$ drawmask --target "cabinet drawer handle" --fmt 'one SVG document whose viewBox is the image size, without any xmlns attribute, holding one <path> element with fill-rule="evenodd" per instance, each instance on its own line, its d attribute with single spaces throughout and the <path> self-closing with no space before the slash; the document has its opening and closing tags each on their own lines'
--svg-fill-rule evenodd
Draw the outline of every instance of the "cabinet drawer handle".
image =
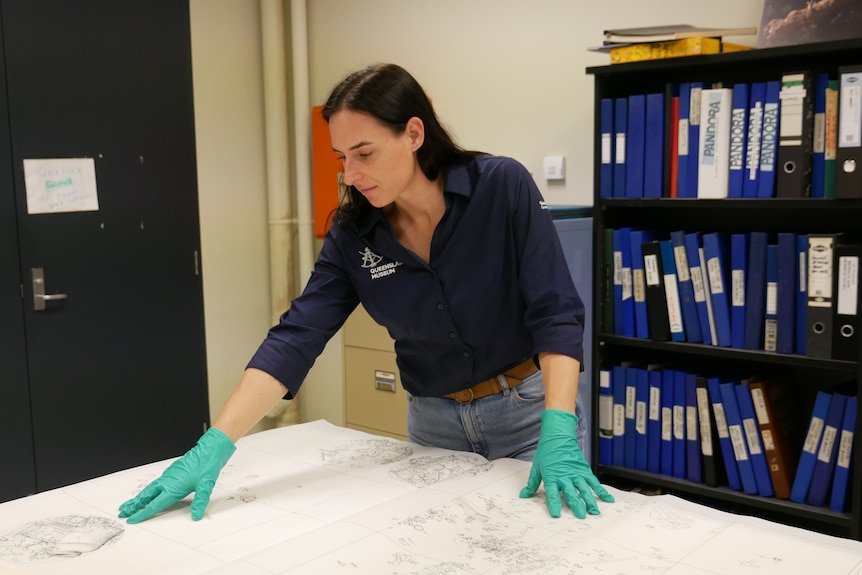
<svg viewBox="0 0 862 575">
<path fill-rule="evenodd" d="M 394 393 L 396 392 L 396 378 L 394 373 L 380 370 L 375 370 L 375 389 L 378 390 Z"/>
</svg>

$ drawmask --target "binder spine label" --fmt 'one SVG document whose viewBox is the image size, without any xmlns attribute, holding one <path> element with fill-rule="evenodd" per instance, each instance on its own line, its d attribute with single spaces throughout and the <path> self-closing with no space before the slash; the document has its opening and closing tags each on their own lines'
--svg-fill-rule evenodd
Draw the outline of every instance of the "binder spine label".
<svg viewBox="0 0 862 575">
<path fill-rule="evenodd" d="M 622 300 L 626 300 L 632 298 L 633 294 L 632 277 L 632 272 L 631 268 L 622 268 L 621 278 L 622 288 Z"/>
<path fill-rule="evenodd" d="M 625 407 L 621 404 L 613 404 L 613 432 L 614 436 L 620 437 L 624 435 L 625 431 Z"/>
<path fill-rule="evenodd" d="M 809 307 L 832 307 L 832 279 L 831 275 L 833 255 L 833 240 L 829 237 L 810 237 L 809 241 L 808 294 Z"/>
<path fill-rule="evenodd" d="M 748 460 L 748 452 L 745 444 L 746 440 L 743 434 L 741 426 L 737 425 L 733 425 L 728 427 L 729 434 L 733 448 L 734 454 L 737 461 L 744 461 Z"/>
<path fill-rule="evenodd" d="M 613 409 L 614 409 L 612 396 L 605 395 L 599 398 L 599 430 L 601 435 L 605 437 L 613 437 Z"/>
<path fill-rule="evenodd" d="M 766 314 L 764 338 L 764 351 L 776 351 L 777 347 L 777 321 L 775 317 L 777 314 L 777 282 L 768 282 L 766 292 Z"/>
<path fill-rule="evenodd" d="M 722 112 L 722 105 L 721 94 L 718 92 L 709 91 L 706 106 L 706 122 L 702 129 L 704 130 L 703 145 L 701 153 L 701 164 L 710 166 L 714 165 L 716 161 L 716 152 L 718 132 L 718 117 Z"/>
<path fill-rule="evenodd" d="M 777 351 L 777 321 L 774 319 L 767 319 L 765 322 L 764 349 L 766 351 Z"/>
<path fill-rule="evenodd" d="M 616 132 L 615 153 L 616 151 L 615 162 L 617 164 L 625 164 L 626 152 L 625 153 L 626 141 L 626 136 L 624 132 Z"/>
<path fill-rule="evenodd" d="M 852 451 L 853 435 L 854 435 L 852 431 L 843 430 L 841 436 L 836 464 L 839 467 L 849 469 Z"/>
<path fill-rule="evenodd" d="M 798 146 L 802 145 L 803 118 L 803 103 L 806 93 L 803 83 L 804 76 L 800 74 L 784 75 L 782 89 L 779 95 L 781 102 L 781 120 L 779 130 L 780 135 L 779 146 L 785 146 L 789 145 Z"/>
<path fill-rule="evenodd" d="M 838 288 L 836 308 L 837 313 L 843 315 L 851 315 L 855 316 L 857 313 L 857 300 L 859 273 L 859 258 L 855 256 L 840 256 L 838 264 Z"/>
<path fill-rule="evenodd" d="M 862 73 L 844 73 L 841 77 L 839 112 L 839 131 L 838 148 L 858 147 L 862 146 Z"/>
<path fill-rule="evenodd" d="M 706 300 L 706 296 L 700 267 L 690 267 L 690 272 L 694 294 L 694 298 L 695 302 L 703 302 Z"/>
<path fill-rule="evenodd" d="M 674 439 L 681 440 L 685 440 L 685 415 L 684 406 L 678 405 L 674 405 L 673 410 L 673 435 Z"/>
<path fill-rule="evenodd" d="M 674 256 L 677 274 L 679 282 L 685 282 L 690 280 L 690 270 L 688 264 L 684 245 L 674 246 Z"/>
<path fill-rule="evenodd" d="M 660 285 L 661 277 L 658 270 L 658 266 L 657 257 L 654 255 L 649 255 L 644 257 L 644 269 L 646 286 L 656 286 Z"/>
<path fill-rule="evenodd" d="M 766 103 L 764 108 L 761 140 L 760 163 L 760 171 L 773 172 L 776 159 L 776 145 L 779 111 L 778 104 L 774 103 Z"/>
<path fill-rule="evenodd" d="M 745 306 L 745 287 L 744 270 L 732 270 L 731 292 L 732 296 L 732 306 Z"/>
<path fill-rule="evenodd" d="M 766 313 L 768 314 L 775 315 L 777 312 L 777 282 L 768 282 L 767 286 L 766 297 Z"/>
<path fill-rule="evenodd" d="M 679 119 L 678 132 L 677 148 L 679 156 L 688 156 L 689 152 L 689 118 Z"/>
<path fill-rule="evenodd" d="M 729 159 L 729 165 L 731 170 L 742 170 L 745 165 L 745 133 L 746 129 L 745 122 L 745 116 L 746 112 L 745 108 L 734 107 L 731 112 L 730 154 Z"/>
<path fill-rule="evenodd" d="M 724 289 L 722 281 L 721 265 L 718 258 L 710 258 L 707 262 L 707 267 L 709 275 L 710 289 L 712 294 L 719 294 L 724 293 Z"/>
<path fill-rule="evenodd" d="M 770 421 L 762 390 L 758 388 L 751 388 L 752 401 L 754 406 L 757 419 L 761 425 L 768 425 Z"/>
<path fill-rule="evenodd" d="M 814 117 L 814 129 L 812 147 L 813 145 L 813 153 L 817 153 L 821 154 L 825 153 L 826 125 L 826 113 L 817 113 Z"/>
<path fill-rule="evenodd" d="M 802 450 L 810 454 L 815 454 L 816 452 L 825 421 L 822 418 L 812 417 Z"/>
<path fill-rule="evenodd" d="M 613 401 L 613 396 L 607 393 L 602 393 L 599 397 L 599 431 L 601 436 L 606 437 L 613 437 L 613 412 L 614 408 Z M 600 371 L 600 387 L 606 391 L 611 388 L 610 373 L 606 370 Z"/>
<path fill-rule="evenodd" d="M 686 406 L 686 438 L 693 438 L 697 436 L 698 428 L 698 423 L 697 408 L 694 406 Z"/>
<path fill-rule="evenodd" d="M 645 302 L 646 300 L 645 296 L 644 275 L 644 270 L 639 269 L 635 269 L 632 271 L 633 291 L 633 297 L 635 302 Z"/>
<path fill-rule="evenodd" d="M 723 405 L 719 403 L 713 403 L 713 411 L 715 416 L 717 433 L 720 439 L 724 439 L 729 437 L 729 433 L 724 412 Z"/>
<path fill-rule="evenodd" d="M 748 179 L 754 179 L 760 163 L 760 149 L 763 109 L 761 103 L 757 102 L 754 107 L 750 108 L 749 115 L 748 142 L 748 146 L 746 152 L 746 170 L 748 170 Z"/>
<path fill-rule="evenodd" d="M 761 432 L 761 436 L 764 446 L 764 451 L 774 451 L 776 448 L 775 444 L 771 430 L 763 429 Z"/>
<path fill-rule="evenodd" d="M 799 273 L 799 292 L 803 292 L 807 293 L 807 278 L 806 257 L 806 253 L 800 250 L 799 255 L 798 269 Z"/>
<path fill-rule="evenodd" d="M 692 87 L 690 95 L 690 111 L 689 120 L 691 125 L 700 126 L 701 102 L 701 96 L 702 88 L 696 87 Z"/>
<path fill-rule="evenodd" d="M 751 455 L 758 455 L 762 453 L 759 439 L 760 433 L 758 428 L 753 419 L 747 419 L 743 421 L 744 430 L 746 435 L 748 448 Z"/>
<path fill-rule="evenodd" d="M 676 280 L 674 274 L 666 274 L 665 279 L 666 296 L 668 311 L 668 318 L 671 333 L 683 332 L 682 312 Z"/>
<path fill-rule="evenodd" d="M 837 429 L 832 426 L 826 426 L 823 432 L 823 435 L 817 457 L 818 460 L 824 463 L 829 463 L 833 445 L 837 434 Z"/>
<path fill-rule="evenodd" d="M 661 413 L 660 396 L 660 389 L 657 387 L 650 387 L 648 418 L 652 421 L 659 421 Z"/>
<path fill-rule="evenodd" d="M 611 164 L 612 160 L 611 153 L 612 146 L 611 145 L 611 134 L 607 133 L 601 134 L 601 163 L 607 165 Z"/>
<path fill-rule="evenodd" d="M 636 402 L 635 427 L 638 434 L 645 434 L 647 425 L 646 422 L 646 411 L 647 411 L 645 402 Z"/>
<path fill-rule="evenodd" d="M 709 402 L 707 389 L 703 388 L 696 389 L 698 410 L 697 417 L 699 427 L 701 442 L 701 451 L 703 455 L 708 457 L 714 455 L 713 450 L 713 441 L 709 410 L 710 406 Z"/>
</svg>

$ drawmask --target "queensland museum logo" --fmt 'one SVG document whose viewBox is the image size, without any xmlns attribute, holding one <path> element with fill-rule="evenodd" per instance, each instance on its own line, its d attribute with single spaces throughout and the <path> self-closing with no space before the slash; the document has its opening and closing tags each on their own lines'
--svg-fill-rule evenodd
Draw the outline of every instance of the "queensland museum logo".
<svg viewBox="0 0 862 575">
<path fill-rule="evenodd" d="M 369 270 L 372 279 L 378 279 L 395 273 L 397 267 L 403 264 L 399 261 L 394 261 L 379 265 L 383 257 L 371 251 L 367 246 L 363 251 L 359 252 L 362 257 L 361 268 Z"/>
</svg>

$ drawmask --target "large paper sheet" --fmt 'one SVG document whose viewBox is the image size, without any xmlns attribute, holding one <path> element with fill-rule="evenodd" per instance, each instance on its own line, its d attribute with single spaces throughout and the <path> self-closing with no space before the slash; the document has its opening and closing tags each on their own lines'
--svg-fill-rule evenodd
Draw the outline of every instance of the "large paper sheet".
<svg viewBox="0 0 862 575">
<path fill-rule="evenodd" d="M 199 522 L 191 521 L 187 500 L 147 522 L 131 526 L 116 517 L 117 506 L 161 473 L 170 460 L 139 467 L 0 505 L 0 574 L 63 575 L 109 573 L 186 575 L 409 574 L 569 575 L 573 573 L 641 574 L 650 571 L 668 574 L 823 574 L 858 575 L 862 570 L 862 543 L 732 514 L 667 496 L 649 496 L 610 489 L 618 500 L 612 504 L 600 503 L 602 514 L 581 521 L 566 513 L 559 519 L 550 518 L 541 495 L 526 500 L 517 496 L 529 473 L 529 463 L 515 460 L 488 461 L 477 455 L 417 446 L 342 428 L 320 421 L 255 434 L 242 439 L 234 456 L 222 472 L 206 516 Z"/>
</svg>

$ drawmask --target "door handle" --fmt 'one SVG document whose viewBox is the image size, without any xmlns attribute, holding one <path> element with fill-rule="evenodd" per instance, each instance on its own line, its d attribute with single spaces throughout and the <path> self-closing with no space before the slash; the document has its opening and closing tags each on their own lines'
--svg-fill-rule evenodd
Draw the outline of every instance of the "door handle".
<svg viewBox="0 0 862 575">
<path fill-rule="evenodd" d="M 67 299 L 67 294 L 57 293 L 59 294 L 45 294 L 44 272 L 43 268 L 31 268 L 31 272 L 33 292 L 33 309 L 37 311 L 46 310 L 46 301 L 55 301 Z"/>
</svg>

